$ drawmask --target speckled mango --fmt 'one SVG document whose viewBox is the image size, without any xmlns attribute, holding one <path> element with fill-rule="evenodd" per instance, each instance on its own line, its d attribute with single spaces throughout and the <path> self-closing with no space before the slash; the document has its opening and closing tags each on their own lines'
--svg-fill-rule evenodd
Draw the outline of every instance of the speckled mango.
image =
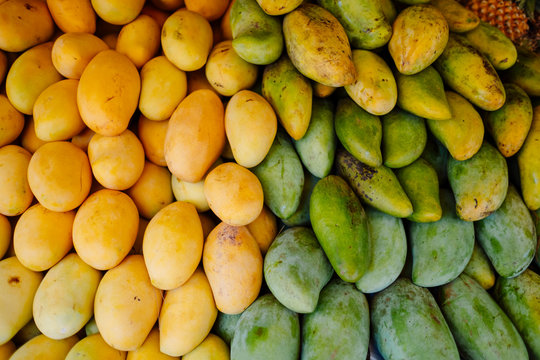
<svg viewBox="0 0 540 360">
<path fill-rule="evenodd" d="M 501 74 L 503 79 L 507 82 L 511 82 L 516 84 L 526 91 L 529 96 L 540 96 L 540 56 L 522 48 L 517 48 L 517 61 L 513 66 Z"/>
<path fill-rule="evenodd" d="M 530 210 L 536 210 L 540 209 L 540 178 L 540 155 L 540 104 L 533 108 L 533 117 L 531 127 L 524 143 L 517 156 L 522 194 L 524 202 Z"/>
<path fill-rule="evenodd" d="M 505 70 L 510 68 L 516 63 L 517 57 L 517 51 L 515 46 L 509 38 L 500 30 L 496 27 L 484 22 L 480 22 L 480 24 L 474 29 L 463 34 L 474 47 L 487 58 L 496 70 Z"/>
<path fill-rule="evenodd" d="M 466 32 L 472 30 L 478 26 L 480 22 L 478 15 L 455 0 L 431 0 L 430 4 L 437 8 L 444 16 L 448 24 L 450 31 L 458 33 Z"/>
<path fill-rule="evenodd" d="M 471 258 L 469 262 L 464 270 L 464 274 L 468 275 L 469 277 L 473 279 L 485 289 L 487 290 L 491 288 L 495 283 L 495 273 L 493 268 L 487 256 L 484 251 L 476 241 Z"/>
</svg>

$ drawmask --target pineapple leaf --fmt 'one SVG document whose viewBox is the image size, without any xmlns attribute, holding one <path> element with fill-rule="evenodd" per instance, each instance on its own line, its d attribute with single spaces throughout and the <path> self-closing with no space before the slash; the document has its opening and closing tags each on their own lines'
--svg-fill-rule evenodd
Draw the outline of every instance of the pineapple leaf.
<svg viewBox="0 0 540 360">
<path fill-rule="evenodd" d="M 517 2 L 520 9 L 524 10 L 528 18 L 534 18 L 534 15 L 535 7 L 537 7 L 540 2 L 540 1 L 536 0 L 518 0 Z"/>
</svg>

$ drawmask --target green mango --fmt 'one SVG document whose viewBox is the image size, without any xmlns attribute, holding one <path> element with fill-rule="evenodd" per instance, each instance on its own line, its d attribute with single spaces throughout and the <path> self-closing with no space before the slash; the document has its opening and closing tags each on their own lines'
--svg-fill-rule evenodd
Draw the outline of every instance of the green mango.
<svg viewBox="0 0 540 360">
<path fill-rule="evenodd" d="M 256 0 L 235 0 L 230 11 L 230 25 L 233 38 L 232 45 L 235 51 L 241 58 L 250 63 L 260 65 L 266 65 L 275 62 L 280 56 L 283 50 L 284 45 L 281 24 L 279 18 L 273 17 L 265 13 L 258 4 Z"/>
<path fill-rule="evenodd" d="M 400 168 L 410 164 L 420 157 L 425 147 L 427 140 L 427 132 L 424 119 L 400 109 L 396 108 L 388 114 L 382 117 L 382 151 L 385 166 L 392 168 Z"/>
<path fill-rule="evenodd" d="M 371 320 L 373 335 L 378 348 L 384 359 L 409 360 L 460 359 L 457 347 L 447 324 L 435 300 L 428 289 L 414 285 L 408 278 L 400 278 L 387 288 L 373 297 L 371 303 Z"/>
<path fill-rule="evenodd" d="M 333 165 L 337 143 L 334 127 L 333 103 L 330 100 L 313 98 L 311 117 L 308 128 L 305 134 L 301 139 L 293 141 L 296 150 L 304 166 L 315 176 L 319 178 L 323 178 L 329 174 Z"/>
<path fill-rule="evenodd" d="M 322 288 L 328 283 L 333 273 L 332 267 L 312 230 L 305 227 L 294 227 L 281 232 L 272 243 L 264 259 L 264 277 L 269 289 L 279 302 L 292 311 L 299 313 L 310 313 L 314 311 L 317 305 Z"/>
<path fill-rule="evenodd" d="M 392 0 L 379 0 L 379 5 L 387 21 L 392 25 L 394 21 L 397 16 L 397 12 L 396 7 L 393 2 Z"/>
<path fill-rule="evenodd" d="M 407 242 L 406 235 L 402 220 L 379 211 L 371 207 L 367 207 L 366 212 L 368 220 L 371 248 L 371 260 L 368 268 L 364 275 L 355 283 L 356 287 L 364 293 L 373 293 L 383 290 L 395 281 L 403 269 L 406 260 L 407 248 Z"/>
<path fill-rule="evenodd" d="M 297 71 L 291 62 L 286 56 L 282 56 L 279 60 L 265 67 L 262 79 L 262 94 L 275 110 L 279 120 L 287 132 L 293 139 L 298 140 L 304 136 L 308 128 L 311 116 L 312 108 L 312 87 L 310 81 Z"/>
<path fill-rule="evenodd" d="M 486 290 L 490 289 L 495 283 L 495 273 L 491 264 L 487 256 L 481 247 L 475 241 L 473 252 L 470 260 L 463 272 L 465 274 L 472 278 Z"/>
<path fill-rule="evenodd" d="M 508 157 L 512 156 L 517 153 L 524 143 L 531 126 L 533 115 L 533 110 L 531 102 L 526 92 L 514 84 L 504 84 L 506 93 L 506 103 L 499 109 L 492 112 L 486 112 L 484 118 L 487 130 L 492 136 L 496 143 L 497 147 L 503 156 Z"/>
<path fill-rule="evenodd" d="M 446 148 L 437 139 L 432 136 L 428 134 L 428 137 L 424 151 L 421 157 L 429 162 L 436 171 L 440 186 L 446 185 L 447 180 L 447 165 L 448 159 L 450 155 Z"/>
<path fill-rule="evenodd" d="M 385 16 L 379 0 L 345 0 L 341 1 L 329 0 L 317 0 L 318 4 L 332 13 L 340 22 L 343 26 L 347 34 L 352 48 L 357 49 L 374 49 L 383 46 L 388 42 L 392 34 L 392 26 Z"/>
<path fill-rule="evenodd" d="M 540 209 L 536 210 L 537 211 L 532 212 L 532 216 L 535 223 L 536 228 L 537 240 L 537 246 L 535 259 L 536 265 L 540 267 Z"/>
<path fill-rule="evenodd" d="M 305 171 L 304 174 L 304 184 L 301 197 L 299 206 L 293 215 L 285 219 L 281 219 L 284 224 L 288 226 L 309 226 L 310 224 L 309 208 L 310 200 L 313 189 L 316 184 L 320 179 Z"/>
<path fill-rule="evenodd" d="M 507 82 L 514 83 L 526 91 L 529 96 L 540 96 L 540 56 L 537 54 L 522 48 L 517 48 L 518 55 L 516 63 L 510 68 L 501 74 L 502 78 Z"/>
<path fill-rule="evenodd" d="M 438 294 L 440 308 L 446 319 L 460 351 L 465 358 L 473 360 L 497 360 L 502 359 L 525 360 L 529 359 L 526 347 L 520 335 L 508 317 L 487 292 L 477 282 L 466 275 L 462 274 L 452 282 L 442 287 Z"/>
<path fill-rule="evenodd" d="M 501 207 L 485 219 L 475 222 L 475 227 L 477 235 L 477 239 L 499 275 L 505 277 L 515 277 L 524 271 L 534 259 L 537 243 L 535 224 L 529 211 L 514 186 L 509 186 L 506 197 Z"/>
<path fill-rule="evenodd" d="M 226 314 L 219 311 L 216 320 L 213 327 L 213 332 L 226 342 L 228 344 L 230 344 L 234 336 L 238 321 L 240 319 L 241 313 L 237 314 Z"/>
<path fill-rule="evenodd" d="M 533 110 L 533 118 L 529 132 L 526 139 L 521 148 L 517 156 L 517 161 L 519 169 L 520 181 L 523 199 L 530 210 L 535 210 L 540 209 L 540 182 L 537 180 L 540 179 L 540 156 L 538 155 L 540 152 L 540 105 L 536 105 Z"/>
<path fill-rule="evenodd" d="M 310 215 L 312 227 L 314 232 L 337 275 L 346 282 L 355 282 L 364 274 L 370 264 L 370 244 L 367 219 L 364 209 L 353 191 L 341 177 L 333 175 L 329 175 L 318 182 L 313 190 L 310 201 Z"/>
<path fill-rule="evenodd" d="M 494 294 L 495 298 L 516 327 L 528 347 L 531 359 L 540 359 L 540 308 L 539 304 L 540 294 L 540 276 L 532 270 L 528 269 L 519 276 L 512 278 L 499 277 L 494 288 Z"/>
<path fill-rule="evenodd" d="M 505 199 L 508 187 L 508 170 L 506 161 L 499 151 L 489 144 L 484 142 L 479 151 L 471 158 L 461 162 L 450 157 L 447 167 L 448 178 L 456 200 L 456 210 L 459 217 L 466 221 L 478 221 L 488 216 L 499 208 Z"/>
<path fill-rule="evenodd" d="M 335 117 L 335 128 L 336 134 L 341 143 L 345 148 L 349 152 L 357 159 L 370 166 L 376 167 L 382 164 L 381 144 L 382 138 L 382 127 L 380 119 L 376 116 L 369 113 L 362 108 L 349 98 L 345 98 L 338 101 Z"/>
<path fill-rule="evenodd" d="M 230 352 L 231 359 L 240 360 L 267 360 L 270 356 L 277 359 L 290 360 L 294 360 L 298 359 L 300 348 L 300 328 L 298 315 L 280 304 L 278 300 L 271 294 L 267 294 L 260 297 L 251 304 L 242 314 L 239 320 L 231 343 Z"/>
<path fill-rule="evenodd" d="M 302 317 L 302 360 L 355 359 L 365 359 L 367 355 L 369 342 L 369 328 L 370 324 L 368 303 L 364 295 L 349 284 L 335 278 L 322 290 L 319 302 L 315 311 Z"/>
<path fill-rule="evenodd" d="M 86 336 L 89 336 L 94 334 L 99 333 L 99 328 L 98 330 L 97 325 L 94 317 L 92 317 L 84 327 Z"/>
<path fill-rule="evenodd" d="M 396 175 L 400 183 L 404 189 L 413 206 L 413 213 L 406 219 L 416 222 L 431 222 L 438 221 L 442 215 L 442 211 L 439 198 L 439 184 L 437 174 L 434 168 L 426 160 L 419 158 L 411 164 L 396 171 Z"/>
<path fill-rule="evenodd" d="M 432 223 L 410 223 L 409 237 L 413 260 L 412 269 L 412 281 L 417 285 L 427 287 L 439 286 L 454 280 L 466 267 L 472 255 L 475 236 L 473 223 L 464 221 L 457 217 L 454 210 L 454 200 L 452 194 L 447 189 L 440 189 L 440 199 L 442 210 L 442 216 L 440 220 Z"/>
<path fill-rule="evenodd" d="M 517 49 L 510 39 L 500 30 L 496 27 L 491 25 L 488 23 L 481 21 L 479 25 L 474 29 L 463 34 L 474 47 L 487 58 L 496 70 L 505 70 L 511 67 L 516 63 L 517 57 Z"/>
<path fill-rule="evenodd" d="M 293 215 L 298 208 L 300 203 L 304 182 L 304 171 L 301 163 L 291 143 L 286 136 L 279 131 L 267 155 L 263 161 L 251 170 L 258 178 L 261 183 L 263 190 L 265 203 L 275 215 L 281 218 L 287 218 Z"/>
<path fill-rule="evenodd" d="M 479 52 L 467 39 L 462 36 L 451 33 L 446 47 L 442 53 L 435 62 L 434 65 L 448 86 L 461 95 L 480 108 L 487 111 L 493 111 L 498 109 L 505 103 L 505 93 L 503 85 L 496 71 L 486 57 Z"/>
<path fill-rule="evenodd" d="M 363 202 L 383 212 L 393 216 L 403 218 L 411 215 L 413 211 L 412 205 L 406 194 L 392 170 L 384 166 L 375 167 L 371 167 L 361 162 L 345 150 L 338 150 L 336 157 L 336 165 L 338 174 L 348 181 L 353 189 Z"/>
<path fill-rule="evenodd" d="M 398 106 L 411 113 L 423 118 L 435 120 L 447 120 L 451 118 L 451 111 L 446 96 L 442 79 L 438 72 L 432 66 L 428 66 L 427 68 L 413 75 L 407 75 L 397 72 L 394 73 L 397 85 L 399 95 L 397 101 Z"/>
</svg>

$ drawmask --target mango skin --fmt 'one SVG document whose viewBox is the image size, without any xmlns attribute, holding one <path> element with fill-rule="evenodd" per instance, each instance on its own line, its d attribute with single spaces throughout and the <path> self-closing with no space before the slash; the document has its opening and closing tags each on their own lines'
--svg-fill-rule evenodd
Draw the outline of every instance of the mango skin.
<svg viewBox="0 0 540 360">
<path fill-rule="evenodd" d="M 540 245 L 540 209 L 536 210 L 537 211 L 532 212 L 532 216 L 535 223 L 538 242 L 536 251 L 535 262 L 537 266 L 540 266 L 540 251 L 539 253 Z"/>
<path fill-rule="evenodd" d="M 487 111 L 493 111 L 499 109 L 505 102 L 506 96 L 503 85 L 496 71 L 486 57 L 475 48 L 471 44 L 465 37 L 455 34 L 451 34 L 446 47 L 441 55 L 437 60 L 434 65 L 448 86 L 461 95 L 480 108 Z"/>
<path fill-rule="evenodd" d="M 450 158 L 447 166 L 448 178 L 456 200 L 456 210 L 459 217 L 466 221 L 478 221 L 488 216 L 499 208 L 505 199 L 508 187 L 508 168 L 504 157 L 492 146 L 485 142 L 478 152 L 471 158 L 464 161 L 460 161 Z"/>
<path fill-rule="evenodd" d="M 512 279 L 499 277 L 495 286 L 494 295 L 499 304 L 514 324 L 528 347 L 531 358 L 540 358 L 540 309 L 538 306 L 538 300 L 540 297 L 540 276 L 532 270 L 528 269 L 520 275 Z"/>
<path fill-rule="evenodd" d="M 55 340 L 48 338 L 44 335 L 38 335 L 24 344 L 16 350 L 10 358 L 10 360 L 23 360 L 30 359 L 51 360 L 64 359 L 71 349 L 78 341 L 77 336 L 72 336 L 68 338 L 60 340 Z"/>
<path fill-rule="evenodd" d="M 457 33 L 467 32 L 476 28 L 480 22 L 478 15 L 455 0 L 433 0 L 429 3 L 437 8 L 444 16 L 447 21 L 450 31 Z"/>
<path fill-rule="evenodd" d="M 280 304 L 272 294 L 267 294 L 260 297 L 247 309 L 242 313 L 232 340 L 230 353 L 231 359 L 242 360 L 267 360 L 270 353 L 275 359 L 294 360 L 298 359 L 300 348 L 300 327 L 298 315 Z"/>
<path fill-rule="evenodd" d="M 454 359 L 460 359 L 457 347 L 447 324 L 434 298 L 427 289 L 415 285 L 405 278 L 399 278 L 392 285 L 373 297 L 371 303 L 371 322 L 375 341 L 378 349 L 385 359 Z"/>
<path fill-rule="evenodd" d="M 341 177 L 334 175 L 329 175 L 315 184 L 310 201 L 310 215 L 312 227 L 314 232 L 337 275 L 346 282 L 355 282 L 364 274 L 370 264 L 370 244 L 367 219 L 365 212 L 354 192 Z"/>
<path fill-rule="evenodd" d="M 488 217 L 480 221 L 475 222 L 475 227 L 478 241 L 486 253 L 498 274 L 504 277 L 514 277 L 522 273 L 534 259 L 537 242 L 535 225 L 529 211 L 523 202 L 518 192 L 513 186 L 509 186 L 507 193 L 506 198 L 500 208 Z"/>
<path fill-rule="evenodd" d="M 484 22 L 480 22 L 476 28 L 463 34 L 471 44 L 487 58 L 496 70 L 505 70 L 510 68 L 517 62 L 517 49 L 510 39 L 500 30 L 496 27 Z"/>
<path fill-rule="evenodd" d="M 493 267 L 484 251 L 476 241 L 475 242 L 473 252 L 470 260 L 463 272 L 465 274 L 476 281 L 476 282 L 486 290 L 490 289 L 495 283 L 496 278 L 495 273 Z"/>
<path fill-rule="evenodd" d="M 442 214 L 441 220 L 430 223 L 411 223 L 409 230 L 409 238 L 411 246 L 413 263 L 412 268 L 412 281 L 417 285 L 427 287 L 440 286 L 453 280 L 464 270 L 472 255 L 474 244 L 474 225 L 458 218 L 454 210 L 454 200 L 450 191 L 442 188 L 440 195 Z"/>
<path fill-rule="evenodd" d="M 527 350 L 523 341 L 518 332 L 508 317 L 492 298 L 477 282 L 463 274 L 452 282 L 440 288 L 438 296 L 441 309 L 463 356 L 469 359 L 528 359 Z"/>
<path fill-rule="evenodd" d="M 197 347 L 187 354 L 183 356 L 182 360 L 230 360 L 229 352 L 230 353 L 228 345 L 220 338 L 215 335 L 210 333 Z"/>
<path fill-rule="evenodd" d="M 538 155 L 540 152 L 540 105 L 536 105 L 533 110 L 533 118 L 528 135 L 517 156 L 523 200 L 529 209 L 534 211 L 540 209 L 540 185 L 538 181 L 540 178 L 540 158 Z"/>
<path fill-rule="evenodd" d="M 126 352 L 117 350 L 108 345 L 103 339 L 101 335 L 98 333 L 86 337 L 76 343 L 66 355 L 65 360 L 101 359 L 116 360 L 122 360 L 126 359 Z"/>
<path fill-rule="evenodd" d="M 423 153 L 421 157 L 429 162 L 434 169 L 437 173 L 438 180 L 440 185 L 445 185 L 447 182 L 447 163 L 450 156 L 446 148 L 436 139 L 428 135 L 428 140 L 425 148 Z"/>
<path fill-rule="evenodd" d="M 381 5 L 378 0 L 363 0 L 361 1 L 349 0 L 337 2 L 332 0 L 317 0 L 318 4 L 332 13 L 340 22 L 343 26 L 349 39 L 352 48 L 359 49 L 373 49 L 378 48 L 386 44 L 389 40 L 392 34 L 392 28 L 390 20 L 386 18 Z"/>
<path fill-rule="evenodd" d="M 283 33 L 287 52 L 294 66 L 305 76 L 324 85 L 338 87 L 352 84 L 356 76 L 356 70 L 352 58 L 351 50 L 347 36 L 343 27 L 333 15 L 322 7 L 309 3 L 305 3 L 285 16 L 283 23 Z"/>
<path fill-rule="evenodd" d="M 315 360 L 332 359 L 365 359 L 368 351 L 369 337 L 369 310 L 366 298 L 361 292 L 354 289 L 353 285 L 338 279 L 334 279 L 322 290 L 320 300 L 315 311 L 304 316 L 302 320 L 302 349 L 301 360 L 311 359 Z"/>
<path fill-rule="evenodd" d="M 322 289 L 330 279 L 333 273 L 333 269 L 312 230 L 304 227 L 292 227 L 279 234 L 270 247 L 264 259 L 264 269 L 265 281 L 274 296 L 287 308 L 298 313 L 312 313 L 315 309 Z"/>
<path fill-rule="evenodd" d="M 230 12 L 230 21 L 233 40 L 232 45 L 237 54 L 244 60 L 253 64 L 262 65 L 271 64 L 279 58 L 283 50 L 284 44 L 281 25 L 279 18 L 273 17 L 265 13 L 263 9 L 257 4 L 256 0 L 235 0 L 232 4 Z"/>
<path fill-rule="evenodd" d="M 365 203 L 374 207 L 381 211 L 390 215 L 403 218 L 410 216 L 413 212 L 413 208 L 411 203 L 406 194 L 392 170 L 384 166 L 375 168 L 362 163 L 349 153 L 344 150 L 339 150 L 336 156 L 336 165 L 338 174 L 348 181 L 355 192 L 361 199 Z"/>
<path fill-rule="evenodd" d="M 0 189 L 0 213 L 5 216 L 14 216 L 22 214 L 32 203 L 34 196 L 29 185 L 27 173 L 29 164 L 33 155 L 21 146 L 13 145 L 6 145 L 0 148 L 0 160 L 2 164 L 7 164 L 0 171 L 0 179 L 2 186 Z"/>
<path fill-rule="evenodd" d="M 228 344 L 230 345 L 236 329 L 237 324 L 241 316 L 241 313 L 237 314 L 228 314 L 219 312 L 212 331 L 215 333 Z"/>
<path fill-rule="evenodd" d="M 269 15 L 276 16 L 285 14 L 290 12 L 300 5 L 302 2 L 302 0 L 257 0 L 257 2 L 262 9 Z"/>
<path fill-rule="evenodd" d="M 517 61 L 513 66 L 501 74 L 503 79 L 507 82 L 515 83 L 516 84 L 526 91 L 529 96 L 540 96 L 540 57 L 536 54 L 523 49 L 524 48 L 517 48 Z"/>
<path fill-rule="evenodd" d="M 304 174 L 304 184 L 301 197 L 299 206 L 293 215 L 285 219 L 281 219 L 282 223 L 288 226 L 310 226 L 310 214 L 309 209 L 311 196 L 313 189 L 317 183 L 320 179 L 305 171 Z"/>
<path fill-rule="evenodd" d="M 160 332 L 158 328 L 154 327 L 148 336 L 143 344 L 136 350 L 128 352 L 127 355 L 126 360 L 178 360 L 178 357 L 173 357 L 165 354 L 160 351 L 159 346 L 160 336 Z"/>
</svg>

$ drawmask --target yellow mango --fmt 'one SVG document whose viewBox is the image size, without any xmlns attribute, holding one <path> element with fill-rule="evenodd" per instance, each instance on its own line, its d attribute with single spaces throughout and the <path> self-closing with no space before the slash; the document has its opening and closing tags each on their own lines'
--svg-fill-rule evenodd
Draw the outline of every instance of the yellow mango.
<svg viewBox="0 0 540 360">
<path fill-rule="evenodd" d="M 4 94 L 0 94 L 0 146 L 3 146 L 9 144 L 15 140 L 21 133 L 24 127 L 24 116 L 11 104 L 9 100 Z M 1 84 L 1 78 L 0 81 Z"/>
<path fill-rule="evenodd" d="M 133 62 L 137 68 L 140 68 L 154 56 L 160 47 L 160 28 L 156 21 L 151 17 L 143 14 L 138 16 L 135 20 L 123 26 L 118 36 L 116 47 L 116 51 L 127 56 Z"/>
<path fill-rule="evenodd" d="M 165 141 L 165 157 L 168 167 L 172 174 L 182 180 L 190 182 L 197 182 L 201 180 L 209 168 L 219 158 L 225 142 L 224 113 L 223 105 L 220 98 L 213 92 L 208 90 L 197 90 L 186 97 L 180 104 L 171 117 Z"/>
<path fill-rule="evenodd" d="M 86 154 L 79 148 L 69 142 L 59 141 L 47 143 L 41 146 L 33 155 L 28 166 L 28 182 L 33 193 L 38 201 L 46 208 L 53 211 L 67 211 L 72 210 L 80 205 L 88 195 L 92 181 L 92 175 L 90 165 Z"/>
<path fill-rule="evenodd" d="M 0 259 L 2 259 L 8 250 L 12 242 L 12 236 L 11 225 L 7 217 L 3 215 L 0 215 Z"/>
<path fill-rule="evenodd" d="M 227 105 L 225 112 L 225 131 L 235 160 L 239 165 L 249 168 L 256 166 L 265 158 L 274 140 L 277 130 L 277 117 L 271 105 L 261 95 L 249 90 L 242 90 L 232 96 Z"/>
<path fill-rule="evenodd" d="M 94 308 L 94 314 L 97 326 L 101 335 L 107 344 L 118 350 L 125 351 L 133 351 L 141 346 L 150 332 L 158 318 L 162 300 L 162 292 L 151 285 L 142 255 L 130 255 L 118 266 L 110 270 L 103 276 L 96 293 Z"/>
<path fill-rule="evenodd" d="M 538 105 L 533 108 L 533 117 L 530 129 L 526 139 L 517 156 L 520 176 L 523 200 L 529 209 L 533 211 L 540 209 L 540 122 L 540 105 Z"/>
<path fill-rule="evenodd" d="M 90 319 L 93 314 L 94 297 L 100 280 L 102 276 L 100 272 L 87 265 L 76 253 L 71 253 L 48 271 L 40 284 L 35 295 L 33 303 L 33 314 L 36 325 L 43 334 L 52 339 L 63 339 L 73 335 L 80 331 Z"/>
<path fill-rule="evenodd" d="M 199 216 L 201 223 L 203 231 L 203 239 L 207 238 L 209 234 L 217 224 L 217 222 L 215 221 L 213 216 L 209 213 L 199 213 Z"/>
<path fill-rule="evenodd" d="M 48 87 L 39 95 L 34 104 L 33 110 L 34 124 L 36 135 L 39 139 L 46 141 L 51 141 L 68 140 L 79 133 L 86 127 L 79 113 L 77 102 L 77 90 L 79 81 L 74 79 L 66 79 L 53 84 Z"/>
<path fill-rule="evenodd" d="M 160 339 L 160 333 L 158 328 L 154 328 L 150 333 L 141 347 L 133 351 L 128 352 L 126 360 L 178 360 L 178 357 L 174 357 L 164 354 L 160 351 L 160 347 L 159 343 Z"/>
<path fill-rule="evenodd" d="M 56 25 L 65 33 L 94 33 L 96 29 L 96 16 L 90 0 L 72 0 L 68 1 L 62 0 L 47 0 L 47 4 L 52 17 Z"/>
<path fill-rule="evenodd" d="M 262 209 L 264 202 L 264 198 L 262 186 L 257 176 L 247 169 L 233 162 L 228 162 L 218 166 L 208 173 L 204 182 L 204 193 L 210 208 L 222 221 L 230 225 L 239 226 L 247 225 L 256 219 L 259 215 Z"/>
<path fill-rule="evenodd" d="M 17 257 L 24 266 L 34 271 L 43 271 L 49 269 L 61 260 L 69 251 L 73 247 L 72 236 L 72 229 L 75 216 L 75 211 L 60 212 L 51 211 L 39 204 L 35 204 L 24 212 L 20 217 L 14 229 L 13 240 L 14 250 Z"/>
<path fill-rule="evenodd" d="M 103 36 L 102 39 L 110 49 L 115 49 L 116 47 L 117 40 L 118 36 L 118 33 L 114 32 L 115 33 L 110 33 Z"/>
<path fill-rule="evenodd" d="M 7 216 L 14 216 L 23 213 L 30 205 L 33 199 L 33 195 L 28 182 L 27 174 L 28 166 L 32 155 L 22 147 L 15 145 L 6 145 L 0 149 L 0 164 L 4 164 L 0 169 L 0 197 L 0 214 Z"/>
<path fill-rule="evenodd" d="M 235 227 L 222 222 L 213 229 L 206 240 L 203 253 L 203 266 L 214 296 L 217 308 L 221 312 L 228 314 L 238 314 L 247 308 L 258 296 L 262 282 L 262 256 L 256 241 L 245 226 Z"/>
<path fill-rule="evenodd" d="M 139 222 L 137 236 L 135 242 L 131 251 L 130 250 L 130 254 L 133 254 L 142 255 L 142 246 L 143 242 L 144 234 L 149 223 L 149 221 L 143 218 L 139 218 Z"/>
<path fill-rule="evenodd" d="M 333 94 L 337 88 L 335 87 L 328 86 L 315 82 L 314 81 L 312 85 L 313 89 L 313 94 L 317 97 L 321 98 L 325 98 Z"/>
<path fill-rule="evenodd" d="M 74 145 L 78 147 L 85 152 L 87 152 L 88 145 L 95 132 L 88 128 L 85 128 L 82 132 L 72 138 L 71 141 Z"/>
<path fill-rule="evenodd" d="M 175 66 L 184 71 L 193 71 L 202 68 L 205 64 L 213 43 L 213 34 L 212 29 L 209 23 L 204 17 L 196 13 L 183 8 L 173 13 L 164 23 L 161 33 L 161 42 L 164 54 Z"/>
<path fill-rule="evenodd" d="M 81 116 L 86 125 L 97 133 L 106 136 L 120 135 L 127 127 L 131 117 L 137 108 L 140 89 L 140 77 L 138 71 L 128 57 L 113 50 L 105 50 L 93 57 L 88 64 L 81 75 L 77 96 L 77 100 Z"/>
<path fill-rule="evenodd" d="M 80 79 L 81 75 L 88 64 L 99 52 L 109 49 L 108 45 L 101 39 L 89 33 L 66 33 L 58 37 L 54 42 L 51 55 L 53 64 L 58 72 L 65 77 L 73 79 Z"/>
<path fill-rule="evenodd" d="M 176 177 L 172 176 L 171 180 L 171 184 L 174 196 L 176 200 L 180 201 L 184 201 L 193 204 L 198 212 L 204 212 L 210 209 L 208 202 L 204 194 L 204 179 L 200 181 L 193 183 L 180 180 Z"/>
<path fill-rule="evenodd" d="M 437 8 L 443 15 L 447 21 L 450 31 L 459 33 L 471 31 L 479 25 L 480 21 L 478 15 L 455 0 L 431 0 L 430 4 Z"/>
<path fill-rule="evenodd" d="M 32 154 L 40 147 L 48 142 L 38 138 L 35 132 L 35 129 L 33 117 L 29 117 L 26 121 L 25 126 L 21 135 L 21 143 L 22 147 Z"/>
<path fill-rule="evenodd" d="M 396 82 L 391 70 L 382 58 L 376 54 L 368 50 L 353 50 L 352 57 L 356 69 L 357 75 L 355 81 L 351 84 L 344 87 L 352 100 L 365 110 L 370 113 L 378 116 L 387 114 L 393 109 L 397 101 L 397 87 Z"/>
<path fill-rule="evenodd" d="M 17 349 L 10 359 L 11 360 L 26 360 L 30 359 L 49 360 L 55 360 L 64 359 L 74 345 L 78 340 L 77 336 L 73 336 L 65 339 L 59 340 L 50 339 L 44 335 L 38 335 Z"/>
<path fill-rule="evenodd" d="M 195 71 L 187 72 L 188 94 L 189 94 L 197 90 L 204 89 L 210 90 L 218 94 L 208 81 L 207 77 L 206 79 L 205 69 L 200 69 Z"/>
<path fill-rule="evenodd" d="M 153 286 L 165 290 L 173 289 L 185 283 L 196 269 L 202 256 L 203 240 L 202 227 L 195 207 L 187 202 L 177 201 L 160 210 L 151 220 L 145 232 L 143 242 L 143 254 L 146 265 Z"/>
<path fill-rule="evenodd" d="M 134 20 L 139 14 L 144 6 L 145 0 L 91 0 L 92 6 L 99 17 L 108 23 L 116 25 L 124 25 Z"/>
<path fill-rule="evenodd" d="M 188 10 L 198 13 L 204 17 L 209 21 L 212 21 L 220 18 L 225 12 L 229 4 L 229 0 L 185 0 L 185 5 Z"/>
<path fill-rule="evenodd" d="M 41 0 L 11 0 L 7 1 L 0 1 L 0 49 L 9 52 L 19 52 L 46 41 L 53 35 L 54 29 L 54 23 L 49 12 L 46 2 Z"/>
<path fill-rule="evenodd" d="M 171 175 L 167 168 L 161 167 L 149 162 L 145 162 L 144 168 L 142 173 L 138 180 L 127 192 L 136 205 L 140 215 L 150 220 L 159 210 L 173 202 L 174 198 L 171 186 Z"/>
<path fill-rule="evenodd" d="M 178 9 L 184 5 L 184 0 L 151 0 L 152 4 L 159 9 L 166 11 L 174 11 Z"/>
<path fill-rule="evenodd" d="M 65 358 L 65 360 L 85 360 L 89 359 L 124 360 L 126 357 L 126 352 L 114 349 L 105 342 L 100 334 L 98 333 L 86 337 L 76 343 L 71 349 Z"/>
<path fill-rule="evenodd" d="M 221 18 L 220 23 L 221 37 L 222 35 L 223 40 L 233 40 L 233 38 L 231 26 L 230 21 L 231 9 L 235 1 L 236 0 L 230 0 L 227 8 L 224 14 Z"/>
<path fill-rule="evenodd" d="M 14 61 L 9 70 L 6 79 L 6 93 L 12 105 L 19 111 L 28 115 L 32 114 L 34 103 L 40 93 L 50 85 L 61 80 L 62 78 L 55 68 L 51 60 L 52 42 L 48 42 L 29 49 L 22 54 Z"/>
<path fill-rule="evenodd" d="M 8 69 L 8 60 L 6 54 L 2 51 L 0 51 L 0 84 L 2 83 L 4 79 Z"/>
<path fill-rule="evenodd" d="M 144 115 L 141 115 L 138 124 L 138 137 L 143 146 L 145 154 L 148 160 L 159 166 L 167 166 L 165 158 L 165 140 L 169 122 L 169 120 L 159 121 L 148 120 Z"/>
<path fill-rule="evenodd" d="M 171 356 L 181 356 L 191 351 L 204 340 L 210 331 L 217 317 L 217 309 L 213 297 L 209 282 L 203 271 L 199 268 L 193 274 L 188 281 L 176 289 L 167 291 L 164 298 L 162 308 L 159 319 L 160 333 L 160 351 Z"/>
<path fill-rule="evenodd" d="M 179 69 L 175 66 L 164 56 L 159 56 L 145 63 L 141 70 L 141 93 L 139 103 L 139 108 L 141 112 L 147 119 L 157 121 L 168 120 L 178 105 L 187 94 L 187 78 L 185 72 Z"/>
<path fill-rule="evenodd" d="M 91 194 L 84 202 L 77 211 L 73 225 L 73 245 L 79 256 L 88 264 L 98 270 L 107 270 L 116 266 L 124 259 L 131 249 L 135 241 L 139 218 L 137 208 L 129 196 L 119 191 L 104 189 Z"/>
<path fill-rule="evenodd" d="M 146 3 L 141 12 L 141 14 L 143 14 L 147 15 L 151 17 L 155 20 L 158 25 L 160 30 L 169 15 L 170 14 L 166 12 L 155 7 L 151 4 L 150 3 Z"/>
<path fill-rule="evenodd" d="M 217 44 L 212 50 L 207 61 L 205 69 L 206 77 L 213 88 L 220 94 L 226 96 L 231 96 L 241 90 L 251 88 L 254 84 L 257 78 L 258 67 L 244 60 L 237 54 L 232 46 L 232 40 L 227 40 Z"/>
<path fill-rule="evenodd" d="M 258 217 L 253 221 L 246 225 L 247 228 L 255 239 L 263 255 L 265 254 L 278 233 L 276 216 L 264 205 L 262 210 Z"/>
<path fill-rule="evenodd" d="M 273 16 L 282 15 L 290 12 L 300 5 L 304 1 L 300 0 L 257 0 L 260 7 L 268 14 Z"/>
<path fill-rule="evenodd" d="M 15 344 L 11 341 L 9 341 L 2 345 L 0 345 L 0 360 L 8 360 L 14 352 L 15 352 L 16 348 Z"/>
<path fill-rule="evenodd" d="M 194 349 L 182 358 L 184 360 L 229 360 L 229 348 L 225 342 L 219 337 L 213 334 L 208 334 L 204 341 L 200 344 Z"/>
<path fill-rule="evenodd" d="M 10 257 L 0 261 L 0 290 L 2 295 L 0 298 L 0 329 L 0 344 L 6 343 L 27 323 L 32 319 L 32 305 L 34 296 L 43 277 L 42 274 L 32 271 L 23 266 L 16 257 Z"/>
</svg>

